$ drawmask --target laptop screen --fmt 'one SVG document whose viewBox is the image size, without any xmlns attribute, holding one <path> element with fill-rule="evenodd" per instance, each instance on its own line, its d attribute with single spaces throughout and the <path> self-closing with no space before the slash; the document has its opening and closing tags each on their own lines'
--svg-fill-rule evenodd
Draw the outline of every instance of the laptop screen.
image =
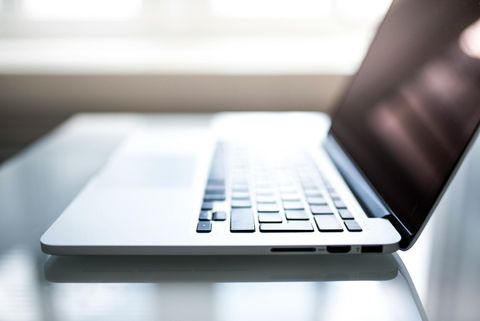
<svg viewBox="0 0 480 321">
<path fill-rule="evenodd" d="M 417 233 L 434 205 L 477 128 L 480 120 L 480 5 L 479 0 L 401 0 L 394 3 L 379 29 L 360 68 L 334 114 L 331 133 L 397 217 L 412 234 Z"/>
</svg>

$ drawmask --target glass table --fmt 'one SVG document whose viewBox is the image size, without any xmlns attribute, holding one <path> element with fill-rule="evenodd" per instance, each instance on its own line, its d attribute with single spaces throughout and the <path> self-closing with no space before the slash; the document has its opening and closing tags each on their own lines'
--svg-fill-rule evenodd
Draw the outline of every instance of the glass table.
<svg viewBox="0 0 480 321">
<path fill-rule="evenodd" d="M 211 115 L 186 115 L 84 114 L 76 116 L 0 167 L 0 320 L 276 320 L 480 320 L 480 279 L 477 274 L 480 270 L 479 229 L 480 146 L 476 142 L 424 232 L 411 250 L 388 255 L 332 256 L 283 255 L 267 257 L 262 256 L 118 257 L 53 257 L 40 252 L 39 237 L 103 164 L 122 139 L 139 125 L 149 122 L 162 127 L 180 121 L 191 127 L 209 121 Z"/>
</svg>

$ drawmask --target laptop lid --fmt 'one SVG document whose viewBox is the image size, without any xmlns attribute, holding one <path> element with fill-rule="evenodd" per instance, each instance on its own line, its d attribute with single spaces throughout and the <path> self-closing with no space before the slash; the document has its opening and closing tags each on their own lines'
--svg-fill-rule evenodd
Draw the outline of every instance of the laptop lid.
<svg viewBox="0 0 480 321">
<path fill-rule="evenodd" d="M 478 0 L 400 0 L 393 3 L 378 31 L 363 62 L 337 107 L 333 117 L 330 138 L 335 141 L 383 202 L 388 212 L 388 216 L 403 236 L 401 248 L 408 248 L 422 229 L 476 132 L 480 119 L 480 8 Z"/>
</svg>

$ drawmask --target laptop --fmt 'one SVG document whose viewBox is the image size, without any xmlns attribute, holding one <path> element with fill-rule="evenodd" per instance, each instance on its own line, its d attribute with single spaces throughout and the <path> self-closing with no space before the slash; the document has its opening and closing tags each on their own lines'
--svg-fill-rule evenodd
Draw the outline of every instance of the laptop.
<svg viewBox="0 0 480 321">
<path fill-rule="evenodd" d="M 409 249 L 418 237 L 475 137 L 480 121 L 480 8 L 477 1 L 402 0 L 393 3 L 380 27 L 359 69 L 338 103 L 331 119 L 313 114 L 221 114 L 203 125 L 170 123 L 159 126 L 145 124 L 123 142 L 104 166 L 41 237 L 41 247 L 44 252 L 57 255 L 211 255 L 383 253 Z"/>
</svg>

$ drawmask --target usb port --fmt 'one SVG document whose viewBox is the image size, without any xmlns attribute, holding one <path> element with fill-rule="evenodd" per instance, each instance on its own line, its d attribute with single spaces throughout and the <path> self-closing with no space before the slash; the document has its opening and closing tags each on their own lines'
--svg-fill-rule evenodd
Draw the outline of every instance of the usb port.
<svg viewBox="0 0 480 321">
<path fill-rule="evenodd" d="M 362 246 L 361 251 L 363 253 L 382 253 L 383 251 L 383 246 L 381 245 L 369 245 L 365 246 Z"/>
<path fill-rule="evenodd" d="M 351 248 L 351 246 L 327 246 L 327 252 L 332 253 L 346 253 L 350 252 Z"/>
</svg>

